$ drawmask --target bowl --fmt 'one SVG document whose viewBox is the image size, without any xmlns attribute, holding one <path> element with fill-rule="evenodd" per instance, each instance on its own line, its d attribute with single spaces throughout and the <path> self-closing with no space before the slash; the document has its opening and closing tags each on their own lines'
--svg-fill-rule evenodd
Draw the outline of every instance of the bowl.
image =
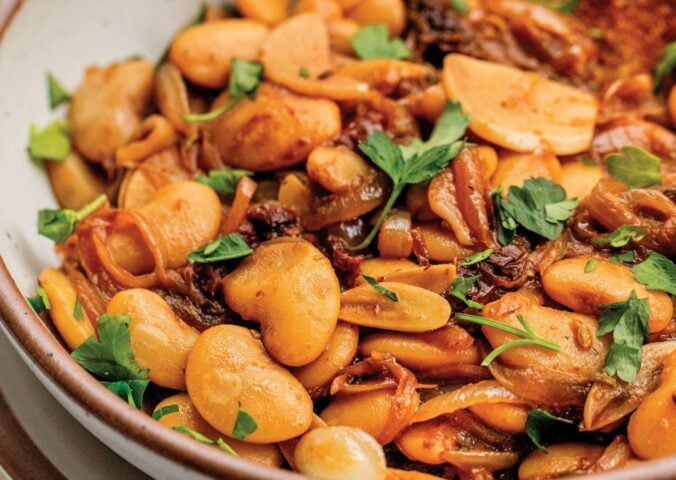
<svg viewBox="0 0 676 480">
<path fill-rule="evenodd" d="M 25 151 L 30 123 L 42 125 L 65 114 L 63 110 L 49 112 L 44 74 L 49 70 L 69 88 L 77 86 L 87 65 L 104 64 L 138 54 L 154 60 L 159 57 L 175 32 L 195 13 L 197 6 L 193 0 L 119 0 L 112 2 L 81 0 L 62 0 L 58 2 L 33 0 L 21 3 L 0 38 L 0 164 L 2 168 L 0 181 L 0 330 L 34 375 L 72 416 L 111 449 L 150 476 L 167 480 L 191 478 L 264 479 L 302 479 L 300 475 L 257 465 L 225 454 L 213 447 L 186 440 L 185 436 L 169 429 L 129 406 L 102 386 L 73 360 L 54 334 L 28 306 L 23 296 L 34 294 L 37 275 L 46 266 L 59 265 L 50 240 L 36 235 L 37 209 L 56 205 L 47 178 L 40 166 L 30 161 Z M 635 467 L 583 478 L 610 480 L 630 479 L 663 480 L 676 478 L 676 457 L 643 463 Z"/>
</svg>

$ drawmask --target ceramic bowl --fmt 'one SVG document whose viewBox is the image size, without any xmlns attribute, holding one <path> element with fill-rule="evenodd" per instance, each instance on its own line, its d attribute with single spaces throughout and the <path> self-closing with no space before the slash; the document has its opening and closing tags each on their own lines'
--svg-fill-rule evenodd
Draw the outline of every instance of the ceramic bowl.
<svg viewBox="0 0 676 480">
<path fill-rule="evenodd" d="M 25 151 L 30 123 L 42 125 L 64 114 L 62 110 L 50 113 L 46 98 L 45 71 L 50 70 L 70 89 L 77 85 L 87 65 L 102 64 L 139 54 L 151 59 L 158 58 L 177 29 L 195 14 L 197 4 L 192 0 L 124 0 L 108 1 L 76 0 L 30 0 L 22 3 L 0 38 L 0 253 L 0 329 L 35 376 L 73 417 L 115 452 L 149 475 L 166 480 L 219 478 L 236 479 L 301 479 L 300 475 L 259 466 L 224 454 L 216 448 L 186 440 L 185 436 L 166 428 L 110 393 L 75 363 L 59 341 L 24 302 L 24 295 L 34 294 L 37 276 L 42 268 L 59 264 L 50 241 L 36 234 L 36 213 L 38 209 L 55 205 L 46 176 L 40 166 L 30 161 Z M 664 480 L 676 478 L 676 457 L 642 464 L 638 467 L 585 478 L 604 479 L 641 479 Z"/>
</svg>

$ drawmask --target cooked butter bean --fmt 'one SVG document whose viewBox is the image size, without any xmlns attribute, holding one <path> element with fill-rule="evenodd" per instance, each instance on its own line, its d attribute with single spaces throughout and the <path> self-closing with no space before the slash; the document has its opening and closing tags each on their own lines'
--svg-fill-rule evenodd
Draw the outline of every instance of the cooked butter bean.
<svg viewBox="0 0 676 480">
<path fill-rule="evenodd" d="M 344 146 L 333 147 L 321 146 L 314 149 L 308 158 L 306 167 L 309 178 L 318 183 L 331 192 L 336 193 L 347 191 L 357 186 L 366 180 L 371 174 L 371 168 L 361 156 Z"/>
<path fill-rule="evenodd" d="M 386 466 L 385 457 L 381 446 L 370 436 L 358 428 L 342 426 L 330 426 L 312 430 L 303 436 L 295 449 L 295 463 L 298 470 L 302 473 L 314 478 L 330 480 L 386 480 Z"/>
<path fill-rule="evenodd" d="M 320 251 L 307 241 L 293 238 L 284 238 L 263 243 L 233 271 L 223 281 L 224 296 L 228 305 L 245 319 L 257 321 L 261 324 L 262 341 L 270 355 L 278 361 L 288 366 L 301 366 L 310 363 L 323 353 L 336 326 L 340 304 L 340 289 L 337 277 L 330 262 Z"/>
<path fill-rule="evenodd" d="M 397 293 L 399 300 L 396 302 L 378 292 L 370 284 L 365 284 L 346 291 L 341 296 L 341 306 L 339 319 L 362 326 L 405 332 L 423 332 L 433 330 L 441 327 L 447 323 L 451 313 L 451 308 L 447 301 L 439 295 L 419 287 L 396 282 L 381 282 L 383 287 Z"/>
<path fill-rule="evenodd" d="M 49 161 L 45 163 L 53 193 L 61 207 L 73 210 L 78 210 L 88 204 L 105 191 L 105 184 L 103 180 L 75 151 L 71 151 L 67 158 L 63 162 Z"/>
<path fill-rule="evenodd" d="M 200 414 L 209 424 L 231 438 L 239 408 L 247 412 L 257 422 L 257 430 L 246 436 L 245 441 L 253 443 L 270 443 L 282 441 L 301 435 L 311 426 L 313 412 L 312 401 L 303 386 L 285 369 L 274 361 L 266 352 L 256 333 L 243 327 L 231 325 L 219 325 L 203 332 L 196 341 L 188 357 L 186 380 L 189 395 Z"/>
<path fill-rule="evenodd" d="M 213 142 L 222 158 L 231 166 L 256 171 L 268 171 L 290 166 L 305 160 L 314 148 L 338 134 L 341 127 L 340 112 L 335 102 L 325 99 L 304 97 L 291 92 L 281 87 L 264 82 L 259 89 L 255 100 L 244 100 L 212 122 L 210 126 Z M 227 92 L 216 99 L 213 107 L 216 108 L 228 100 Z"/>
<path fill-rule="evenodd" d="M 378 276 L 383 281 L 399 282 L 419 287 L 441 294 L 447 291 L 451 286 L 456 277 L 456 267 L 452 264 L 441 264 L 422 267 L 405 268 Z M 357 285 L 361 285 L 366 281 L 363 277 L 359 277 L 356 281 Z"/>
<path fill-rule="evenodd" d="M 170 428 L 181 426 L 194 430 L 210 439 L 215 441 L 224 436 L 203 419 L 186 393 L 180 393 L 166 398 L 156 406 L 154 412 L 158 412 L 161 408 L 173 405 L 178 407 L 178 412 L 166 414 L 159 418 L 160 423 Z M 281 467 L 283 460 L 280 450 L 275 444 L 252 444 L 232 438 L 228 438 L 226 443 L 233 448 L 239 457 L 254 462 L 274 468 Z"/>
<path fill-rule="evenodd" d="M 635 279 L 627 266 L 596 258 L 596 268 L 590 272 L 583 271 L 590 258 L 583 257 L 560 260 L 552 264 L 544 273 L 542 279 L 544 289 L 551 298 L 577 312 L 598 316 L 600 312 L 597 307 L 601 305 L 627 300 L 631 292 L 635 291 L 638 298 L 648 298 L 650 306 L 649 328 L 651 332 L 658 332 L 667 326 L 673 314 L 673 305 L 669 295 L 663 292 L 647 289 Z"/>
<path fill-rule="evenodd" d="M 50 315 L 54 325 L 63 339 L 71 350 L 76 350 L 88 337 L 95 337 L 95 330 L 83 310 L 84 318 L 79 320 L 74 315 L 74 309 L 77 299 L 77 292 L 69 280 L 61 271 L 53 269 L 46 269 L 41 272 L 38 281 L 44 290 L 51 306 Z"/>
<path fill-rule="evenodd" d="M 378 278 L 397 271 L 411 269 L 417 266 L 413 261 L 406 259 L 388 259 L 377 257 L 374 258 L 366 259 L 360 264 L 360 273 Z"/>
<path fill-rule="evenodd" d="M 263 43 L 268 33 L 266 26 L 256 21 L 243 19 L 225 19 L 195 25 L 181 32 L 172 43 L 169 54 L 169 59 L 181 72 L 190 81 L 198 85 L 209 88 L 221 88 L 227 85 L 229 77 L 232 57 L 236 57 L 242 60 L 254 60 L 258 58 Z"/>
<path fill-rule="evenodd" d="M 289 0 L 236 0 L 235 4 L 238 10 L 244 17 L 262 22 L 268 25 L 273 26 L 283 21 L 287 16 L 289 8 Z"/>
<path fill-rule="evenodd" d="M 149 377 L 152 382 L 164 387 L 180 390 L 185 390 L 185 371 L 188 354 L 198 336 L 197 332 L 175 316 L 173 312 L 164 299 L 150 290 L 136 288 L 119 292 L 110 301 L 107 307 L 107 314 L 112 315 L 128 314 L 130 318 L 130 341 L 137 362 L 140 367 L 149 369 Z"/>
</svg>

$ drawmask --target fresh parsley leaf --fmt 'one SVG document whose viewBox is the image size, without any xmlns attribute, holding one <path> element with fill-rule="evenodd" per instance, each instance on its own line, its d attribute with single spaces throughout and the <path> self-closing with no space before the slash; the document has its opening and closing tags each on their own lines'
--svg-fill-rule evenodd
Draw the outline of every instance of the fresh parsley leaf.
<svg viewBox="0 0 676 480">
<path fill-rule="evenodd" d="M 180 411 L 179 407 L 175 404 L 170 404 L 172 405 L 167 405 L 156 410 L 152 414 L 152 419 L 158 420 L 164 416 L 172 413 L 176 413 Z"/>
<path fill-rule="evenodd" d="M 594 245 L 600 246 L 604 246 L 608 245 L 614 248 L 624 247 L 632 241 L 640 241 L 645 235 L 647 231 L 646 227 L 631 225 L 623 225 L 618 228 L 609 234 L 595 238 L 593 240 Z"/>
<path fill-rule="evenodd" d="M 252 176 L 254 172 L 242 169 L 213 169 L 208 172 L 208 175 L 198 175 L 195 180 L 210 187 L 219 194 L 226 195 L 233 195 L 236 190 L 236 185 L 240 178 L 247 176 Z"/>
<path fill-rule="evenodd" d="M 226 236 L 221 236 L 196 250 L 188 255 L 188 260 L 190 264 L 197 263 L 208 263 L 239 258 L 246 256 L 254 252 L 247 244 L 239 233 L 233 233 Z"/>
<path fill-rule="evenodd" d="M 131 346 L 129 325 L 130 317 L 126 315 L 119 315 L 111 316 L 104 314 L 98 319 L 97 328 L 99 336 L 99 341 L 92 337 L 88 338 L 81 346 L 71 353 L 72 357 L 84 368 L 102 380 L 109 382 L 114 382 L 132 380 L 147 380 L 149 370 L 140 368 L 137 363 Z"/>
<path fill-rule="evenodd" d="M 47 72 L 47 81 L 48 89 L 49 105 L 52 110 L 59 106 L 61 104 L 70 100 L 70 94 L 52 74 L 51 72 Z"/>
<path fill-rule="evenodd" d="M 396 59 L 405 59 L 411 56 L 411 52 L 402 39 L 397 38 L 390 40 L 388 27 L 383 24 L 374 24 L 361 27 L 354 35 L 351 42 L 353 49 L 359 58 L 364 60 L 389 58 Z"/>
<path fill-rule="evenodd" d="M 110 382 L 102 381 L 101 383 L 112 392 L 122 399 L 127 401 L 131 407 L 139 409 L 142 407 L 144 394 L 150 380 L 123 380 L 121 381 Z"/>
<path fill-rule="evenodd" d="M 640 147 L 632 146 L 626 146 L 621 149 L 621 153 L 609 155 L 606 160 L 606 165 L 609 175 L 632 188 L 641 188 L 653 186 L 661 184 L 661 159 Z"/>
<path fill-rule="evenodd" d="M 399 300 L 397 293 L 386 288 L 379 283 L 376 278 L 365 274 L 362 274 L 363 277 L 371 287 L 379 293 L 385 296 L 394 302 L 398 302 Z"/>
<path fill-rule="evenodd" d="M 613 332 L 613 342 L 605 361 L 605 370 L 608 375 L 616 375 L 625 382 L 634 382 L 641 365 L 641 349 L 645 336 L 649 333 L 648 326 L 648 319 L 650 315 L 650 306 L 647 298 L 639 299 L 633 290 L 627 300 L 599 306 L 602 313 L 598 321 L 599 325 L 597 335 L 601 336 Z"/>
<path fill-rule="evenodd" d="M 217 118 L 235 106 L 246 97 L 250 99 L 255 99 L 261 81 L 263 77 L 264 68 L 262 63 L 257 61 L 246 61 L 233 57 L 231 61 L 231 66 L 228 93 L 230 97 L 223 105 L 211 111 L 201 114 L 187 114 L 183 116 L 184 120 L 191 123 L 198 122 L 205 122 L 213 120 Z"/>
<path fill-rule="evenodd" d="M 529 438 L 537 448 L 546 453 L 547 451 L 543 444 L 548 432 L 558 429 L 557 423 L 569 425 L 574 425 L 573 421 L 553 415 L 542 409 L 534 409 L 529 411 L 526 423 L 526 432 Z"/>
<path fill-rule="evenodd" d="M 77 212 L 69 209 L 42 209 L 38 211 L 38 233 L 53 240 L 55 243 L 63 243 L 72 233 L 77 223 L 100 207 L 108 198 L 103 194 Z"/>
<path fill-rule="evenodd" d="M 660 290 L 668 293 L 672 295 L 676 295 L 676 266 L 670 259 L 656 252 L 651 252 L 644 261 L 632 267 L 631 270 L 636 280 L 651 290 Z"/>
<path fill-rule="evenodd" d="M 578 199 L 572 199 L 561 202 L 549 204 L 545 204 L 545 220 L 551 223 L 564 222 L 571 217 L 579 203 Z"/>
<path fill-rule="evenodd" d="M 589 273 L 594 271 L 597 266 L 597 260 L 593 259 L 590 259 L 586 264 L 584 270 L 585 273 Z"/>
<path fill-rule="evenodd" d="M 241 409 L 241 402 L 238 402 L 238 410 L 234 427 L 233 426 L 232 437 L 239 440 L 244 440 L 246 436 L 256 431 L 257 429 L 257 423 L 250 414 L 245 411 Z"/>
<path fill-rule="evenodd" d="M 468 13 L 470 9 L 468 5 L 466 0 L 449 0 L 452 9 L 459 14 L 463 16 L 467 14 Z"/>
<path fill-rule="evenodd" d="M 461 265 L 464 266 L 470 266 L 485 260 L 493 253 L 493 249 L 489 248 L 487 249 L 473 254 L 469 256 L 462 260 Z"/>
<path fill-rule="evenodd" d="M 302 66 L 299 70 L 299 76 L 301 76 L 303 78 L 310 78 L 310 73 L 306 67 Z"/>
<path fill-rule="evenodd" d="M 558 7 L 559 12 L 560 11 L 569 14 L 574 12 L 574 11 L 578 6 L 580 2 L 580 0 L 568 0 Z"/>
<path fill-rule="evenodd" d="M 28 146 L 28 153 L 33 160 L 41 160 L 64 161 L 70 152 L 70 143 L 68 123 L 62 120 L 51 122 L 45 129 L 39 130 L 35 125 L 31 125 L 30 130 Z"/>
<path fill-rule="evenodd" d="M 526 229 L 553 241 L 560 236 L 563 230 L 565 222 L 572 214 L 571 204 L 565 201 L 566 193 L 562 187 L 547 179 L 539 177 L 525 180 L 522 187 L 510 186 L 506 200 L 500 199 L 500 204 L 495 208 L 505 212 L 517 223 Z M 499 221 L 501 224 L 503 218 L 499 217 Z M 548 215 L 547 209 L 548 205 L 550 211 Z"/>
<path fill-rule="evenodd" d="M 38 286 L 36 295 L 31 297 L 27 297 L 27 301 L 33 310 L 38 314 L 43 312 L 51 310 L 51 306 L 46 292 L 42 286 Z"/>
<path fill-rule="evenodd" d="M 208 445 L 214 445 L 225 452 L 231 455 L 235 456 L 239 456 L 234 449 L 227 444 L 221 437 L 215 441 L 196 431 L 187 427 L 183 426 L 175 426 L 171 428 L 180 433 L 186 434 L 190 436 L 195 440 Z"/>
<path fill-rule="evenodd" d="M 484 305 L 467 297 L 468 292 L 474 284 L 480 277 L 480 275 L 464 278 L 460 276 L 456 277 L 450 289 L 450 294 L 455 297 L 463 301 L 468 307 L 473 308 L 479 311 L 483 309 Z"/>
<path fill-rule="evenodd" d="M 656 94 L 661 87 L 665 79 L 672 71 L 676 66 L 676 42 L 671 42 L 665 46 L 661 56 L 657 63 L 654 71 L 653 84 L 653 90 Z"/>
<path fill-rule="evenodd" d="M 469 122 L 469 117 L 463 113 L 460 104 L 449 100 L 440 116 L 429 139 L 425 142 L 415 141 L 406 146 L 400 146 L 392 142 L 386 134 L 379 130 L 372 132 L 364 142 L 360 142 L 359 148 L 367 156 L 393 180 L 393 189 L 374 227 L 365 239 L 358 246 L 348 248 L 351 250 L 359 250 L 367 247 L 375 237 L 383 222 L 406 185 L 425 182 L 433 177 L 446 167 L 451 160 L 464 148 L 464 141 L 458 141 L 464 134 Z"/>
<path fill-rule="evenodd" d="M 611 262 L 616 264 L 630 262 L 634 261 L 636 257 L 635 251 L 625 251 L 627 252 L 622 252 L 616 255 L 609 256 L 608 259 Z"/>
<path fill-rule="evenodd" d="M 73 312 L 73 316 L 76 320 L 80 321 L 84 320 L 84 314 L 81 303 L 79 297 L 76 297 L 76 300 L 74 306 Z"/>
<path fill-rule="evenodd" d="M 595 39 L 599 39 L 603 38 L 606 34 L 605 30 L 601 28 L 597 27 L 593 27 L 588 30 L 588 35 L 593 38 Z"/>
<path fill-rule="evenodd" d="M 508 213 L 504 206 L 504 200 L 501 185 L 491 192 L 491 196 L 493 200 L 497 227 L 497 236 L 498 242 L 502 245 L 507 245 L 511 243 L 516 232 L 517 226 L 516 220 Z"/>
<path fill-rule="evenodd" d="M 485 357 L 480 366 L 487 366 L 501 354 L 510 349 L 525 346 L 537 346 L 551 350 L 555 352 L 560 352 L 560 345 L 552 341 L 543 338 L 536 334 L 521 314 L 516 315 L 524 330 L 519 329 L 508 324 L 475 315 L 463 313 L 456 313 L 455 318 L 461 320 L 498 329 L 519 337 L 521 340 L 514 340 L 503 344 L 496 348 Z"/>
</svg>

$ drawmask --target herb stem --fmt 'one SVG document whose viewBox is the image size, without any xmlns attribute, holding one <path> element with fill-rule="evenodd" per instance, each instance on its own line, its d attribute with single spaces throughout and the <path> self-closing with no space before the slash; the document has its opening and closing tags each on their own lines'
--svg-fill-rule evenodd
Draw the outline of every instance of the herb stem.
<svg viewBox="0 0 676 480">
<path fill-rule="evenodd" d="M 505 343 L 496 348 L 488 354 L 480 364 L 482 366 L 488 366 L 493 360 L 506 351 L 513 348 L 525 346 L 542 346 L 537 340 L 527 339 L 521 339 Z"/>
<path fill-rule="evenodd" d="M 402 192 L 406 184 L 400 183 L 402 184 L 395 184 L 386 204 L 385 205 L 376 223 L 365 239 L 356 246 L 351 247 L 347 246 L 348 250 L 354 251 L 361 250 L 367 247 L 374 239 L 397 199 Z"/>
<path fill-rule="evenodd" d="M 183 119 L 187 122 L 191 123 L 211 121 L 217 118 L 232 108 L 238 103 L 242 100 L 243 96 L 234 96 L 229 99 L 226 103 L 215 109 L 205 113 L 197 114 L 187 114 L 183 115 Z"/>
<path fill-rule="evenodd" d="M 107 200 L 107 196 L 104 194 L 102 194 L 90 203 L 86 205 L 80 210 L 76 212 L 77 222 L 85 218 L 95 211 Z"/>
</svg>

